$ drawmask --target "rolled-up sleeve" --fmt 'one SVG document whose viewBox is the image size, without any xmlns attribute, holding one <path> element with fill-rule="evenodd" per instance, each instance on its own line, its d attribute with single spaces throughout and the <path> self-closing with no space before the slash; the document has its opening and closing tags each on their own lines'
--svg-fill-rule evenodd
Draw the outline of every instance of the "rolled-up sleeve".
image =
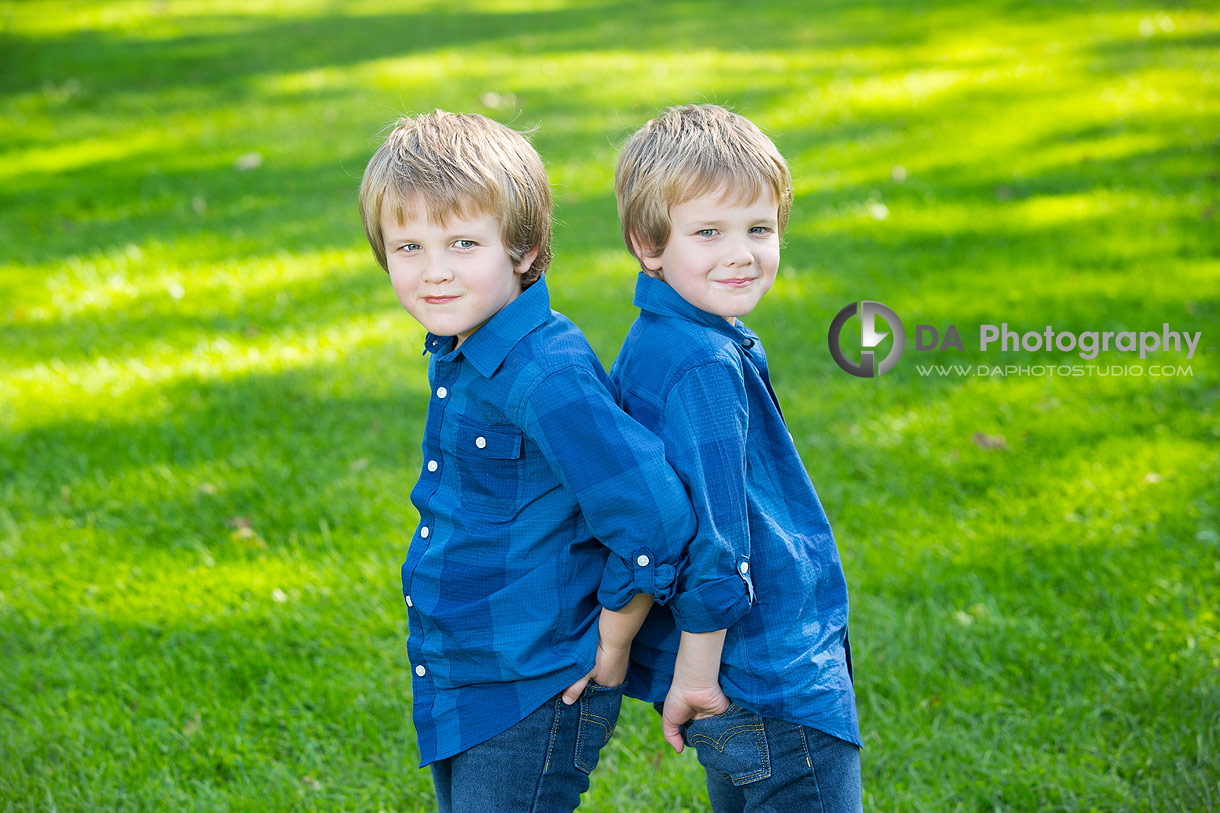
<svg viewBox="0 0 1220 813">
<path fill-rule="evenodd" d="M 691 632 L 705 632 L 727 628 L 747 612 L 755 597 L 750 571 L 750 541 L 746 485 L 748 411 L 743 372 L 728 360 L 715 360 L 685 371 L 666 396 L 662 426 L 666 456 L 688 491 L 698 523 L 697 533 L 688 550 L 686 564 L 678 578 L 677 591 L 669 606 L 679 628 Z"/>
<path fill-rule="evenodd" d="M 612 551 L 597 596 L 606 609 L 621 610 L 637 593 L 646 593 L 664 605 L 673 595 L 683 568 L 687 545 L 695 530 L 694 516 L 683 486 L 665 459 L 663 443 L 627 414 L 613 400 L 604 383 L 591 370 L 570 365 L 550 372 L 531 384 L 521 402 L 520 428 L 533 438 L 556 475 L 573 494 L 593 535 Z"/>
</svg>

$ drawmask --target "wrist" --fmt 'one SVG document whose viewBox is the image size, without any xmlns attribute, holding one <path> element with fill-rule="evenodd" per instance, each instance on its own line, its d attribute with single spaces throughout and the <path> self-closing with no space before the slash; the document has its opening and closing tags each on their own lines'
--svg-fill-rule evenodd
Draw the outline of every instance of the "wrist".
<svg viewBox="0 0 1220 813">
<path fill-rule="evenodd" d="M 621 641 L 610 640 L 603 638 L 599 638 L 598 643 L 598 647 L 603 651 L 609 653 L 626 653 L 630 651 L 632 642 L 631 640 Z"/>
<path fill-rule="evenodd" d="M 672 685 L 676 686 L 685 691 L 698 691 L 707 690 L 719 687 L 719 669 L 706 669 L 684 668 L 676 665 Z"/>
</svg>

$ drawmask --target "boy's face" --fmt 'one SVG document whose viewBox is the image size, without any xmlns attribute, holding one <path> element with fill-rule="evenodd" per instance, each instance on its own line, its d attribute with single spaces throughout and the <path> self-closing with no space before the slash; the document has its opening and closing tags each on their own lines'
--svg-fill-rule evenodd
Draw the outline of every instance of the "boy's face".
<svg viewBox="0 0 1220 813">
<path fill-rule="evenodd" d="M 456 336 L 458 345 L 521 293 L 520 276 L 529 268 L 537 254 L 536 250 L 527 253 L 520 262 L 514 263 L 502 241 L 500 219 L 493 215 L 452 216 L 442 224 L 433 223 L 418 215 L 409 216 L 406 222 L 399 223 L 382 208 L 382 224 L 389 275 L 398 299 L 405 309 L 430 332 L 443 336 Z"/>
<path fill-rule="evenodd" d="M 743 203 L 733 200 L 721 189 L 710 194 L 694 198 L 670 208 L 671 230 L 667 246 L 657 258 L 644 257 L 642 261 L 646 269 L 656 272 L 684 299 L 702 310 L 723 317 L 731 324 L 752 311 L 774 282 L 779 260 L 778 203 L 769 189 L 754 200 Z"/>
</svg>

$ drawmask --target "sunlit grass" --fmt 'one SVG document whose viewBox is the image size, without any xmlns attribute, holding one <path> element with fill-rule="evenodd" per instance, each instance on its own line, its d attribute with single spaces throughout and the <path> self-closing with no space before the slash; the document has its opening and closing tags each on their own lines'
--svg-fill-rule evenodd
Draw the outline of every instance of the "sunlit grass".
<svg viewBox="0 0 1220 813">
<path fill-rule="evenodd" d="M 1218 157 L 1220 17 L 1204 6 L 745 4 L 485 1 L 454 12 L 444 3 L 30 2 L 0 5 L 0 458 L 0 804 L 12 810 L 430 809 L 430 779 L 416 768 L 398 572 L 409 530 L 427 384 L 419 328 L 399 308 L 361 236 L 354 198 L 363 163 L 397 115 L 439 107 L 484 113 L 535 133 L 558 199 L 552 296 L 609 364 L 630 322 L 634 263 L 622 248 L 611 187 L 614 154 L 629 132 L 670 102 L 731 104 L 770 132 L 791 162 L 797 195 L 777 286 L 749 322 L 763 335 L 787 420 L 834 525 L 851 588 L 867 807 L 874 810 L 1220 809 L 1220 759 L 1220 510 Z M 917 365 L 1086 365 L 1075 353 L 980 353 L 976 326 L 1003 322 L 1018 330 L 1178 329 L 1204 332 L 1196 356 L 1100 357 L 1110 377 L 918 375 Z M 665 753 L 652 709 L 630 703 L 585 800 L 588 810 L 703 810 L 705 796 L 694 758 Z M 891 374 L 868 382 L 842 374 L 826 353 L 826 326 L 846 302 L 883 300 L 905 321 L 909 354 Z M 914 326 L 957 324 L 967 349 L 914 352 Z M 1190 366 L 1191 375 L 1149 375 L 1165 364 Z"/>
</svg>

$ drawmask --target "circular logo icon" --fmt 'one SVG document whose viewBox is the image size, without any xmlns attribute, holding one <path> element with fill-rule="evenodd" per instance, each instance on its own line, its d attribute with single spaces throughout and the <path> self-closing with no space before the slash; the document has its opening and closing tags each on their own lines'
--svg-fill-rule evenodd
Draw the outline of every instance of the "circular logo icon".
<svg viewBox="0 0 1220 813">
<path fill-rule="evenodd" d="M 843 370 L 855 376 L 865 378 L 880 376 L 893 368 L 901 357 L 905 348 L 905 333 L 902 323 L 894 311 L 881 303 L 870 301 L 848 304 L 836 315 L 830 327 L 828 339 L 831 355 Z M 842 330 L 847 321 L 856 315 L 860 315 L 860 360 L 858 364 L 847 359 L 843 352 L 840 342 Z M 893 342 L 888 354 L 878 363 L 875 359 L 875 349 L 890 333 L 877 332 L 876 320 L 880 316 L 893 334 Z"/>
</svg>

